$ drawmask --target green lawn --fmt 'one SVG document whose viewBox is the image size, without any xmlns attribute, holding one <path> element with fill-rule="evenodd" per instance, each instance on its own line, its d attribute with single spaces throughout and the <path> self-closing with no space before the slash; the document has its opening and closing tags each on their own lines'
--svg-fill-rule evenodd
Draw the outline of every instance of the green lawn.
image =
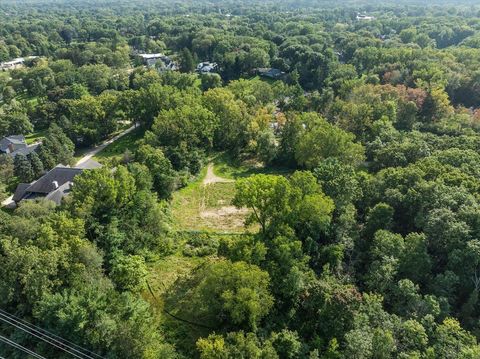
<svg viewBox="0 0 480 359">
<path fill-rule="evenodd" d="M 118 160 L 122 157 L 126 150 L 133 152 L 135 151 L 135 142 L 142 138 L 144 134 L 144 130 L 140 128 L 135 130 L 118 139 L 118 140 L 109 145 L 95 156 L 94 159 L 102 163 L 113 160 Z"/>
<path fill-rule="evenodd" d="M 289 168 L 272 166 L 266 167 L 257 162 L 246 160 L 248 161 L 241 161 L 233 158 L 226 153 L 220 153 L 213 158 L 212 160 L 215 165 L 214 170 L 215 174 L 221 177 L 229 179 L 237 179 L 247 177 L 256 174 L 269 174 L 288 175 L 293 171 Z"/>
<path fill-rule="evenodd" d="M 47 130 L 41 130 L 25 136 L 27 144 L 32 144 L 41 140 L 45 137 Z"/>
</svg>

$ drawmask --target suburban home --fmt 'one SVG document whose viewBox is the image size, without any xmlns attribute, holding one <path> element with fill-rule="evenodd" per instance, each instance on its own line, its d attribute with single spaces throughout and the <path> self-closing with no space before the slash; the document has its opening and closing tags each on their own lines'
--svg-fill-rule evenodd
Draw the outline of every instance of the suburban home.
<svg viewBox="0 0 480 359">
<path fill-rule="evenodd" d="M 153 67 L 157 67 L 160 71 L 171 70 L 173 71 L 178 70 L 178 66 L 176 62 L 175 62 L 169 57 L 161 53 L 157 53 L 153 54 L 137 54 L 137 56 L 145 66 L 153 68 Z M 156 66 L 158 62 L 161 66 Z"/>
<path fill-rule="evenodd" d="M 23 67 L 24 64 L 26 60 L 37 58 L 39 56 L 31 56 L 24 58 L 25 57 L 16 58 L 10 61 L 0 63 L 0 70 L 5 71 Z"/>
<path fill-rule="evenodd" d="M 218 64 L 214 62 L 202 62 L 197 65 L 196 71 L 200 73 L 211 73 L 216 71 L 218 67 Z"/>
<path fill-rule="evenodd" d="M 366 15 L 367 14 L 357 14 L 356 19 L 358 21 L 370 21 L 375 20 L 375 17 Z"/>
<path fill-rule="evenodd" d="M 23 149 L 28 147 L 24 136 L 22 135 L 10 135 L 12 136 L 7 136 L 1 139 L 0 142 L 0 152 L 5 153 L 11 153 L 16 151 L 20 149 Z"/>
<path fill-rule="evenodd" d="M 13 135 L 5 137 L 0 140 L 0 154 L 7 154 L 12 157 L 14 157 L 18 154 L 22 154 L 27 155 L 32 152 L 38 147 L 39 143 L 34 144 L 30 145 L 27 145 L 24 135 Z"/>
<path fill-rule="evenodd" d="M 280 70 L 281 69 L 271 68 L 258 68 L 257 71 L 258 75 L 262 77 L 265 77 L 273 79 L 281 79 L 285 74 L 286 73 Z"/>
<path fill-rule="evenodd" d="M 13 201 L 17 204 L 24 200 L 28 200 L 42 198 L 53 201 L 57 205 L 61 205 L 62 199 L 70 193 L 74 182 L 74 178 L 85 170 L 101 167 L 101 165 L 95 161 L 91 160 L 86 163 L 81 168 L 58 165 L 49 171 L 37 180 L 31 183 L 19 183 L 13 196 Z"/>
</svg>

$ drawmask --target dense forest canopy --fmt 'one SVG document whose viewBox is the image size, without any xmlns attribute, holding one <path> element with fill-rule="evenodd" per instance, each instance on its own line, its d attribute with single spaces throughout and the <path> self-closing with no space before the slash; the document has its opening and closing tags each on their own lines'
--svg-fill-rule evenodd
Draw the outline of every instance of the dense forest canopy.
<svg viewBox="0 0 480 359">
<path fill-rule="evenodd" d="M 72 349 L 80 358 L 216 358 L 427 359 L 480 359 L 480 7 L 477 1 L 312 1 L 203 1 L 124 1 L 4 0 L 0 2 L 0 142 L 0 200 L 6 200 L 0 211 L 0 357 L 25 358 L 25 349 L 47 358 L 70 358 Z M 71 182 L 59 184 L 52 174 L 65 168 L 79 172 Z M 43 194 L 24 195 L 46 177 L 54 187 Z M 65 187 L 61 200 L 52 202 L 50 194 Z M 96 168 L 79 168 L 92 158 Z"/>
</svg>

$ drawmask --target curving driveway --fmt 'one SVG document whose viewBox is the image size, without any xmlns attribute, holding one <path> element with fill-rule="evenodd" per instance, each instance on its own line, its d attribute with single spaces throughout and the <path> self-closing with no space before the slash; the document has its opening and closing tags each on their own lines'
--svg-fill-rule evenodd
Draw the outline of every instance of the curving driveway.
<svg viewBox="0 0 480 359">
<path fill-rule="evenodd" d="M 104 149 L 106 147 L 120 138 L 136 129 L 136 125 L 134 125 L 127 129 L 110 139 L 105 141 L 99 145 L 94 147 L 90 149 L 85 153 L 83 157 L 76 162 L 75 166 L 79 166 L 89 160 Z"/>
</svg>

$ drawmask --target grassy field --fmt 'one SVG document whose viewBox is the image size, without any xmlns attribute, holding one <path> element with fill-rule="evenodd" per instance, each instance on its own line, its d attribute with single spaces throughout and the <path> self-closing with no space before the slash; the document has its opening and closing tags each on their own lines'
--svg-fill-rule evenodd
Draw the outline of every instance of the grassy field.
<svg viewBox="0 0 480 359">
<path fill-rule="evenodd" d="M 227 153 L 220 153 L 211 160 L 215 164 L 214 168 L 215 174 L 221 177 L 235 180 L 241 178 L 248 177 L 255 174 L 268 174 L 287 175 L 291 173 L 291 169 L 280 167 L 270 166 L 266 168 L 261 164 L 257 162 L 247 161 L 241 161 L 233 159 Z"/>
<path fill-rule="evenodd" d="M 184 318 L 181 312 L 181 307 L 178 306 L 176 299 L 181 300 L 185 294 L 182 290 L 181 284 L 196 268 L 204 263 L 205 259 L 197 257 L 186 257 L 179 254 L 174 254 L 157 262 L 150 267 L 149 274 L 147 278 L 148 288 L 142 293 L 142 297 L 152 305 L 162 326 L 169 328 L 167 332 L 171 339 L 183 342 L 185 346 L 193 347 L 197 339 L 208 334 L 204 329 L 187 323 L 176 318 Z M 175 318 L 167 313 L 171 313 L 177 317 Z M 185 317 L 187 321 L 191 318 Z"/>
<path fill-rule="evenodd" d="M 205 166 L 196 179 L 186 187 L 174 193 L 171 205 L 172 215 L 173 231 L 184 232 L 176 238 L 176 252 L 150 266 L 148 281 L 149 288 L 144 291 L 143 297 L 152 304 L 168 334 L 176 343 L 182 343 L 182 348 L 190 348 L 193 356 L 193 349 L 198 338 L 206 336 L 209 330 L 196 323 L 191 322 L 193 317 L 190 312 L 184 310 L 182 303 L 188 302 L 194 273 L 197 268 L 217 259 L 216 254 L 203 257 L 189 257 L 184 254 L 185 243 L 189 235 L 188 231 L 203 231 L 235 237 L 249 231 L 253 232 L 257 230 L 257 225 L 245 229 L 244 222 L 248 210 L 235 208 L 231 203 L 235 193 L 235 180 L 258 173 L 288 174 L 287 170 L 276 168 L 267 170 L 257 163 L 233 161 L 228 155 L 220 153 L 210 159 L 214 167 Z M 203 182 L 213 177 L 216 181 L 209 181 Z"/>
<path fill-rule="evenodd" d="M 231 203 L 235 193 L 235 186 L 234 182 L 222 183 L 215 183 L 204 185 L 203 180 L 206 174 L 206 168 L 204 168 L 200 174 L 197 180 L 181 190 L 174 193 L 172 203 L 172 209 L 173 221 L 177 230 L 202 230 L 220 232 L 244 232 L 243 222 L 246 214 L 244 210 L 238 210 L 233 207 Z"/>
<path fill-rule="evenodd" d="M 143 296 L 144 298 L 153 304 L 159 309 L 163 309 L 164 304 L 164 297 L 171 289 L 177 279 L 184 276 L 187 276 L 192 270 L 203 262 L 203 258 L 193 257 L 186 257 L 179 254 L 173 254 L 157 262 L 151 266 L 147 280 L 151 290 L 144 291 Z"/>
<path fill-rule="evenodd" d="M 244 221 L 248 211 L 244 209 L 236 209 L 232 204 L 232 200 L 235 194 L 235 180 L 260 173 L 283 174 L 289 174 L 289 170 L 281 168 L 265 168 L 257 163 L 233 161 L 227 154 L 219 154 L 210 159 L 214 165 L 213 170 L 214 174 L 224 179 L 232 180 L 229 182 L 221 182 L 204 185 L 203 180 L 207 173 L 207 168 L 203 169 L 196 180 L 184 188 L 174 193 L 172 203 L 173 220 L 177 230 L 193 230 L 240 233 L 245 231 Z"/>
</svg>

